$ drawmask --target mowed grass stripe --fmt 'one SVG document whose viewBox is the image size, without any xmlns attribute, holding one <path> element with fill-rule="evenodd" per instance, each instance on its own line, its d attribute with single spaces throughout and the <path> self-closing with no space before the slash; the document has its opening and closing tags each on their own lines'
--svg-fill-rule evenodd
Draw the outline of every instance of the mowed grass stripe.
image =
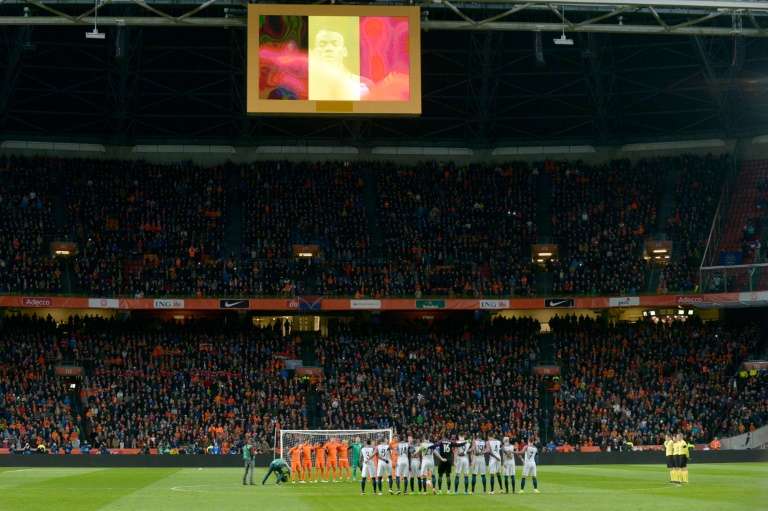
<svg viewBox="0 0 768 511">
<path fill-rule="evenodd" d="M 179 470 L 174 469 L 102 469 L 56 477 L 38 478 L 18 485 L 3 492 L 3 497 L 0 501 L 0 510 L 49 511 L 56 509 L 66 510 L 95 511 L 110 502 L 153 483 Z M 52 469 L 51 473 L 62 474 L 61 469 Z"/>
<path fill-rule="evenodd" d="M 219 479 L 225 479 L 230 486 L 236 473 L 223 475 L 222 471 L 228 471 L 232 469 L 210 469 L 206 470 L 190 469 L 179 469 L 163 477 L 159 477 L 154 481 L 147 485 L 115 499 L 101 507 L 99 511 L 137 510 L 145 508 L 147 502 L 152 502 L 153 508 L 158 510 L 169 509 L 196 509 L 200 504 L 200 494 L 177 492 L 172 489 L 184 485 L 207 484 L 219 485 Z M 248 498 L 244 498 L 241 503 L 238 499 L 238 507 L 249 508 Z M 219 509 L 214 504 L 210 509 Z M 246 497 L 253 497 L 252 493 Z M 228 504 L 231 499 L 227 498 Z M 210 479 L 214 479 L 213 484 Z"/>
</svg>

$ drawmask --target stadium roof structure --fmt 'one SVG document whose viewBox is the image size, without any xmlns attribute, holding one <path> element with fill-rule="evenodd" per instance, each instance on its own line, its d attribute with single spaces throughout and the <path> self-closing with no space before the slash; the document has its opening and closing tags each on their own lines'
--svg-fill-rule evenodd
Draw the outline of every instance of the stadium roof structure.
<svg viewBox="0 0 768 511">
<path fill-rule="evenodd" d="M 82 0 L 4 0 L 0 5 L 0 45 L 0 138 L 73 140 L 120 144 L 163 141 L 200 141 L 247 145 L 258 143 L 302 144 L 312 141 L 358 145 L 442 144 L 466 147 L 490 147 L 508 144 L 534 144 L 543 142 L 605 144 L 706 137 L 735 138 L 768 134 L 768 2 L 691 0 L 573 0 L 555 3 L 544 0 L 467 2 L 444 0 L 414 3 L 422 7 L 422 69 L 423 115 L 418 118 L 321 118 L 249 117 L 244 114 L 245 2 L 232 0 L 103 0 L 97 4 Z M 84 40 L 84 32 L 96 22 L 106 33 L 106 40 Z M 573 46 L 554 46 L 551 35 L 563 31 L 576 42 Z M 379 5 L 394 5 L 406 2 L 367 2 Z"/>
</svg>

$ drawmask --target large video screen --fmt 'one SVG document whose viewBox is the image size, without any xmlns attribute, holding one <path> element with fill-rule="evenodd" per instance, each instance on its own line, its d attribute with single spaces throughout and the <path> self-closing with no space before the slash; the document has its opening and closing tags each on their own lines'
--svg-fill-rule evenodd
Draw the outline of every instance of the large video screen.
<svg viewBox="0 0 768 511">
<path fill-rule="evenodd" d="M 420 19 L 418 7 L 249 4 L 248 9 L 247 113 L 328 114 L 404 114 L 417 115 L 421 113 Z"/>
</svg>

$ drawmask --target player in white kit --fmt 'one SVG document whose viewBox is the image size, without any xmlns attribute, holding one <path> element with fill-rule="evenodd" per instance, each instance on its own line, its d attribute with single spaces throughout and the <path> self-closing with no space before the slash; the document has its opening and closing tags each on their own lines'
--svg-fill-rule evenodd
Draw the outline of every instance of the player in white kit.
<svg viewBox="0 0 768 511">
<path fill-rule="evenodd" d="M 397 494 L 401 494 L 401 479 L 404 484 L 403 492 L 407 493 L 408 489 L 408 482 L 410 470 L 410 462 L 409 457 L 410 447 L 410 443 L 404 440 L 397 443 L 397 463 L 395 472 L 397 489 Z M 395 441 L 397 441 L 397 437 L 395 437 Z"/>
<path fill-rule="evenodd" d="M 418 446 L 411 435 L 408 438 L 409 445 L 410 471 L 409 478 L 410 476 L 410 489 L 412 493 L 416 491 L 415 488 L 416 482 L 418 482 L 418 489 L 420 492 L 424 491 L 422 487 L 421 480 L 419 475 L 420 467 L 420 462 L 418 448 Z"/>
<path fill-rule="evenodd" d="M 458 495 L 459 482 L 460 476 L 464 474 L 464 486 L 465 494 L 468 494 L 469 486 L 469 477 L 470 469 L 468 455 L 470 450 L 470 446 L 469 442 L 465 441 L 464 437 L 460 436 L 457 443 L 453 444 L 456 449 L 456 458 L 455 463 L 456 471 L 454 481 L 454 492 Z"/>
<path fill-rule="evenodd" d="M 390 494 L 393 493 L 392 487 L 393 485 L 390 446 L 383 438 L 381 442 L 376 448 L 376 453 L 378 457 L 378 462 L 376 474 L 378 482 L 378 494 L 381 495 L 383 490 L 383 477 L 388 475 L 388 489 Z"/>
<path fill-rule="evenodd" d="M 362 475 L 361 482 L 361 494 L 364 495 L 365 493 L 366 482 L 368 477 L 372 478 L 374 489 L 374 493 L 375 495 L 377 485 L 375 468 L 374 463 L 374 458 L 375 452 L 370 439 L 368 439 L 365 446 L 361 450 Z"/>
<path fill-rule="evenodd" d="M 418 449 L 421 455 L 421 463 L 419 473 L 420 480 L 423 492 L 426 492 L 428 486 L 432 488 L 433 495 L 435 492 L 435 477 L 434 472 L 435 468 L 434 461 L 434 450 L 437 444 L 434 445 L 425 438 L 422 442 Z"/>
<path fill-rule="evenodd" d="M 486 472 L 487 472 L 485 454 L 486 456 L 486 442 L 480 435 L 475 435 L 471 451 L 472 455 L 472 488 L 471 493 L 475 493 L 477 475 L 480 474 L 483 488 L 483 493 L 486 493 L 487 489 Z"/>
<path fill-rule="evenodd" d="M 498 482 L 500 492 L 502 488 L 501 469 L 501 442 L 492 435 L 490 435 L 487 444 L 487 448 L 489 456 L 488 465 L 488 469 L 490 480 L 491 495 L 495 493 L 495 478 Z"/>
<path fill-rule="evenodd" d="M 531 476 L 533 481 L 534 489 L 534 493 L 539 493 L 537 480 L 536 457 L 538 451 L 533 442 L 533 438 L 529 437 L 527 445 L 523 448 L 524 464 L 523 468 L 520 493 L 524 493 L 525 482 L 527 476 Z"/>
<path fill-rule="evenodd" d="M 515 460 L 516 448 L 514 444 L 510 442 L 509 437 L 503 437 L 502 453 L 504 476 L 504 485 L 506 493 L 509 493 L 509 478 L 511 475 L 512 493 L 515 494 L 515 471 L 516 473 Z"/>
</svg>

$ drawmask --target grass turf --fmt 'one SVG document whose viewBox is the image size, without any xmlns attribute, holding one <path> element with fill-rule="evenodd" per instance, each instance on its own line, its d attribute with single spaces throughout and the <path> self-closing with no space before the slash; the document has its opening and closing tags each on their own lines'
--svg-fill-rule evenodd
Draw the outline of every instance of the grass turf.
<svg viewBox="0 0 768 511">
<path fill-rule="evenodd" d="M 260 511 L 309 511 L 322 510 L 345 511 L 411 511 L 445 509 L 458 511 L 508 509 L 524 510 L 647 511 L 683 510 L 688 511 L 768 510 L 768 463 L 694 465 L 690 467 L 690 485 L 680 487 L 668 483 L 666 469 L 661 466 L 637 465 L 539 466 L 540 494 L 533 494 L 530 478 L 524 495 L 487 495 L 389 496 L 377 496 L 372 496 L 369 480 L 366 496 L 360 496 L 360 482 L 274 485 L 274 475 L 263 487 L 260 480 L 266 469 L 257 469 L 257 486 L 241 486 L 241 469 L 204 469 L 124 468 L 104 469 L 50 468 L 38 469 L 0 468 L 0 510 L 48 511 L 57 510 L 135 510 L 180 511 L 242 509 L 256 509 Z"/>
</svg>

